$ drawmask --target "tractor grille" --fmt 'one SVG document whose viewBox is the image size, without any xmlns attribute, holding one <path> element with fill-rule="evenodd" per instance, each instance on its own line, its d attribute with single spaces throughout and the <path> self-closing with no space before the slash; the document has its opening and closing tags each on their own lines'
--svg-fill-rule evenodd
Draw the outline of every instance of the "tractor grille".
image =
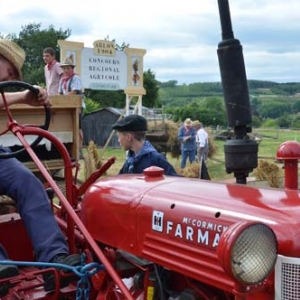
<svg viewBox="0 0 300 300">
<path fill-rule="evenodd" d="M 275 300 L 300 300 L 300 259 L 298 258 L 286 257 L 279 255 L 278 256 L 275 268 Z"/>
</svg>

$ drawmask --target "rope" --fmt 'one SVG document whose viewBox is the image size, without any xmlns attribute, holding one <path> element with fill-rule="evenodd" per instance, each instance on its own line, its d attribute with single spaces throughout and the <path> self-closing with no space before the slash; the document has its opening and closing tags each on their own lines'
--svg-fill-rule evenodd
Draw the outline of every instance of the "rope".
<svg viewBox="0 0 300 300">
<path fill-rule="evenodd" d="M 88 277 L 92 276 L 100 271 L 104 269 L 104 266 L 98 263 L 94 262 L 84 265 L 83 266 L 84 260 L 84 255 L 82 255 L 82 265 L 78 266 L 71 266 L 63 264 L 57 263 L 35 262 L 26 262 L 18 261 L 4 260 L 0 260 L 0 265 L 15 265 L 20 267 L 24 267 L 29 266 L 40 268 L 47 268 L 47 267 L 51 268 L 62 269 L 62 270 L 72 272 L 77 275 L 80 279 L 77 284 L 76 296 L 76 300 L 89 300 L 90 284 Z"/>
<path fill-rule="evenodd" d="M 81 277 L 77 284 L 76 296 L 76 300 L 89 300 L 90 284 L 89 279 L 88 281 L 88 276 L 83 276 L 85 277 Z"/>
</svg>

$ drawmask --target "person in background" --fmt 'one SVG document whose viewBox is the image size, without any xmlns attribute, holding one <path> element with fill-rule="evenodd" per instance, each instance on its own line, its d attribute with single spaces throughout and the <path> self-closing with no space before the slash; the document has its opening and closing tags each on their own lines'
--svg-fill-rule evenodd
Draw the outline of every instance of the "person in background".
<svg viewBox="0 0 300 300">
<path fill-rule="evenodd" d="M 199 145 L 197 150 L 198 158 L 199 163 L 201 160 L 205 162 L 206 161 L 208 157 L 209 145 L 208 138 L 208 134 L 206 130 L 205 130 L 203 125 L 200 121 L 199 126 L 199 130 L 197 131 L 196 140 L 197 141 Z"/>
<path fill-rule="evenodd" d="M 42 262 L 49 262 L 65 264 L 72 266 L 80 265 L 81 261 L 80 255 L 77 254 L 69 255 L 69 250 L 64 237 L 56 221 L 50 206 L 47 194 L 40 180 L 27 168 L 19 161 L 15 158 L 8 158 L 6 159 L 0 159 L 0 193 L 8 196 L 16 201 L 18 211 L 23 221 L 32 243 L 37 261 Z M 25 54 L 24 50 L 10 40 L 2 39 L 0 42 L 0 81 L 18 80 L 22 79 L 21 69 L 25 60 Z M 38 96 L 28 90 L 20 92 L 5 93 L 5 97 L 8 105 L 19 103 L 24 103 L 34 106 L 50 105 L 49 102 L 47 91 L 40 87 L 36 87 L 39 91 Z M 9 265 L 0 265 L 0 279 L 11 277 L 18 275 L 19 271 L 18 267 L 14 265 L 13 262 Z M 53 272 L 44 274 L 44 287 L 46 291 L 51 291 L 55 289 L 55 277 Z M 3 246 L 0 244 L 0 260 L 8 260 L 9 258 Z M 0 295 L 7 293 L 9 287 L 5 284 L 1 284 L 0 289 Z M 8 148 L 0 147 L 0 152 L 4 153 L 10 152 Z M 4 100 L 0 94 L 0 108 L 4 107 Z"/>
<path fill-rule="evenodd" d="M 187 118 L 179 129 L 178 134 L 178 139 L 181 143 L 181 162 L 180 166 L 183 170 L 186 166 L 186 162 L 188 158 L 191 164 L 195 161 L 196 155 L 196 132 L 193 126 L 192 120 L 189 118 Z"/>
<path fill-rule="evenodd" d="M 154 148 L 149 141 L 146 140 L 146 132 L 148 128 L 147 120 L 143 117 L 137 114 L 129 115 L 112 125 L 112 129 L 117 131 L 118 136 L 118 140 L 122 148 L 126 151 L 128 151 L 126 160 L 119 173 L 120 174 L 131 174 L 129 173 L 139 174 L 143 173 L 143 169 L 153 166 L 157 166 L 163 168 L 165 171 L 165 175 L 179 176 L 176 172 L 172 165 L 167 161 L 165 157 Z"/>
<path fill-rule="evenodd" d="M 63 71 L 60 66 L 59 62 L 56 60 L 55 55 L 55 51 L 52 47 L 48 47 L 43 50 L 43 58 L 46 64 L 44 68 L 44 73 L 46 84 L 46 88 L 49 95 L 53 95 L 58 94 L 59 81 L 63 73 Z"/>
<path fill-rule="evenodd" d="M 63 71 L 63 74 L 60 80 L 58 89 L 58 93 L 62 95 L 82 95 L 82 108 L 79 114 L 79 155 L 80 159 L 83 159 L 82 147 L 83 143 L 82 119 L 82 112 L 85 107 L 82 90 L 82 84 L 80 76 L 74 72 L 75 65 L 73 61 L 73 57 L 71 56 L 65 59 L 60 65 Z"/>
<path fill-rule="evenodd" d="M 199 120 L 195 120 L 194 122 L 193 120 L 193 126 L 196 132 L 197 134 L 197 132 L 200 128 L 200 121 Z"/>
<path fill-rule="evenodd" d="M 197 133 L 200 128 L 200 122 L 199 120 L 195 120 L 194 122 L 193 120 L 193 126 L 195 130 L 196 134 L 196 160 L 198 160 L 198 154 L 199 142 L 197 138 Z"/>
</svg>

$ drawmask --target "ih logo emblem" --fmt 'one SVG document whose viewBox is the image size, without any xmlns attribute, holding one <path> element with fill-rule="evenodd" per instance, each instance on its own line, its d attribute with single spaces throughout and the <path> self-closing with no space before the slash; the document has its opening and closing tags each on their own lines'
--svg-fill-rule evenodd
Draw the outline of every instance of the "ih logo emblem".
<svg viewBox="0 0 300 300">
<path fill-rule="evenodd" d="M 163 223 L 164 213 L 159 211 L 153 211 L 152 218 L 152 229 L 156 231 L 163 232 Z"/>
</svg>

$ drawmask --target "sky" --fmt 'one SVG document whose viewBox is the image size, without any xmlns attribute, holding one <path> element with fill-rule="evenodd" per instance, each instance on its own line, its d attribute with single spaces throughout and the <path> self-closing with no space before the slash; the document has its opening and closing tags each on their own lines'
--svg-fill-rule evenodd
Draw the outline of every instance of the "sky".
<svg viewBox="0 0 300 300">
<path fill-rule="evenodd" d="M 164 82 L 175 79 L 179 84 L 189 84 L 197 82 L 217 82 L 221 80 L 217 53 L 218 45 L 222 40 L 222 34 L 218 4 L 218 0 L 181 0 L 171 1 L 153 0 L 149 1 L 141 0 L 137 2 L 125 0 L 113 0 L 105 1 L 93 0 L 79 1 L 75 0 L 53 1 L 28 0 L 24 1 L 16 0 L 5 1 L 0 0 L 1 9 L 0 14 L 0 33 L 4 36 L 11 33 L 19 33 L 23 26 L 33 23 L 41 23 L 41 29 L 47 29 L 51 24 L 57 30 L 64 30 L 71 29 L 72 33 L 68 40 L 84 43 L 84 47 L 93 47 L 93 42 L 108 37 L 115 40 L 120 45 L 124 42 L 133 48 L 141 48 L 147 51 L 144 57 L 144 71 L 151 69 L 157 80 Z M 247 79 L 273 81 L 282 83 L 287 82 L 300 82 L 300 0 L 229 0 L 233 33 L 235 38 L 239 40 L 242 45 L 246 71 Z"/>
</svg>

